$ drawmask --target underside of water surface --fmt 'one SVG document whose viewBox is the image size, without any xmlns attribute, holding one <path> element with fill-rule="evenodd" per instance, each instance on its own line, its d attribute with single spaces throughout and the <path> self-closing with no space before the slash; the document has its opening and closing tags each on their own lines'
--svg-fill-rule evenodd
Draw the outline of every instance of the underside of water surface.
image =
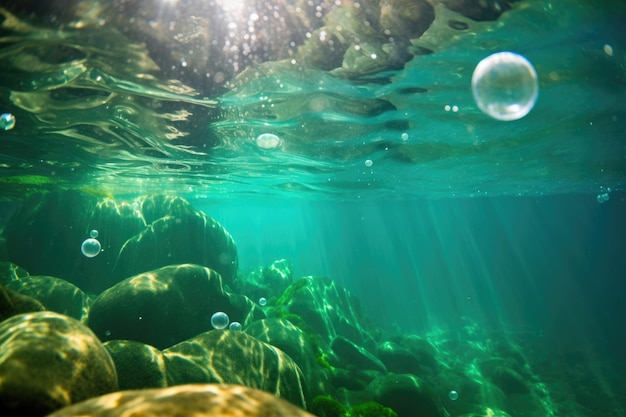
<svg viewBox="0 0 626 417">
<path fill-rule="evenodd" d="M 194 195 L 250 195 L 358 198 L 396 198 L 591 193 L 621 188 L 624 180 L 624 38 L 618 27 L 620 6 L 563 1 L 492 2 L 477 11 L 454 1 L 436 2 L 425 11 L 409 9 L 403 16 L 401 0 L 384 7 L 355 3 L 276 2 L 274 14 L 263 15 L 265 6 L 231 2 L 160 2 L 156 7 L 143 7 L 140 2 L 95 2 L 89 10 L 82 1 L 64 9 L 27 2 L 2 8 L 1 90 L 3 111 L 15 115 L 16 128 L 2 133 L 1 167 L 4 198 L 16 198 L 29 190 L 79 186 L 94 192 L 114 195 L 164 191 Z M 471 74 L 478 62 L 491 53 L 510 50 L 525 56 L 537 69 L 540 97 L 530 114 L 518 121 L 502 122 L 481 113 L 471 94 Z M 256 141 L 261 134 L 276 135 L 276 143 L 269 147 Z"/>
</svg>

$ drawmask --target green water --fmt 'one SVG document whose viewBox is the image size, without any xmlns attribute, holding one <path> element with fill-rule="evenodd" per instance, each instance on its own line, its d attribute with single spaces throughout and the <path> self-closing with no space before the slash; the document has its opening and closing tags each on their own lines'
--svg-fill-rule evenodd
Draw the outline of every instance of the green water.
<svg viewBox="0 0 626 417">
<path fill-rule="evenodd" d="M 22 21 L 5 10 L 0 58 L 2 110 L 16 115 L 17 127 L 2 134 L 2 175 L 11 199 L 36 188 L 81 187 L 108 194 L 128 194 L 163 190 L 197 196 L 265 194 L 269 196 L 363 198 L 457 197 L 503 195 L 546 195 L 564 193 L 592 193 L 621 188 L 624 178 L 624 38 L 617 25 L 618 6 L 604 7 L 572 1 L 521 1 L 495 22 L 474 22 L 443 8 L 428 31 L 413 44 L 436 52 L 415 57 L 401 70 L 386 71 L 351 80 L 312 68 L 287 64 L 250 68 L 230 80 L 230 87 L 208 91 L 206 84 L 185 84 L 159 68 L 143 43 L 129 41 L 122 27 L 105 25 L 78 29 L 35 19 Z M 526 56 L 536 67 L 540 84 L 539 100 L 529 116 L 510 123 L 498 122 L 481 113 L 473 101 L 470 86 L 472 70 L 480 59 L 499 50 L 513 50 Z M 282 139 L 280 148 L 267 150 L 256 147 L 255 138 L 262 133 L 273 133 Z M 467 23 L 467 30 L 454 30 L 447 23 L 452 17 Z M 187 74 L 194 69 L 180 67 L 180 79 L 193 81 Z M 458 106 L 458 112 L 446 111 L 446 106 Z M 605 53 L 604 45 L 611 45 L 612 55 Z"/>
<path fill-rule="evenodd" d="M 0 227 L 11 221 L 11 212 L 30 194 L 72 189 L 120 201 L 155 192 L 181 196 L 222 224 L 236 241 L 240 276 L 285 257 L 293 264 L 294 276 L 326 276 L 358 297 L 374 323 L 390 336 L 417 334 L 434 345 L 441 363 L 478 381 L 484 378 L 476 367 L 504 345 L 528 359 L 535 403 L 514 396 L 504 401 L 497 392 L 480 394 L 485 401 L 518 416 L 625 417 L 626 399 L 624 376 L 626 343 L 622 330 L 626 237 L 626 94 L 626 6 L 619 2 L 517 0 L 496 20 L 474 21 L 435 2 L 435 20 L 424 34 L 411 40 L 412 57 L 396 68 L 375 67 L 356 76 L 344 68 L 318 68 L 294 53 L 316 26 L 264 33 L 265 56 L 241 54 L 235 61 L 209 62 L 215 44 L 201 28 L 214 4 L 179 1 L 136 8 L 136 2 L 90 2 L 71 4 L 0 1 L 0 112 L 15 115 L 15 127 L 0 133 Z M 508 50 L 524 55 L 534 66 L 539 78 L 539 98 L 531 112 L 519 120 L 503 123 L 480 112 L 472 96 L 471 77 L 476 64 L 491 53 Z M 445 397 L 454 386 L 453 380 L 439 393 L 452 416 L 476 416 Z M 244 3 L 232 1 L 213 23 L 228 33 L 228 14 Z M 276 146 L 260 147 L 257 138 L 266 132 L 277 136 Z M 50 217 L 47 230 L 68 222 L 58 212 Z M 233 32 L 241 49 L 245 51 L 242 32 Z M 336 6 L 320 0 L 324 13 Z M 297 2 L 274 2 L 279 8 Z M 80 229 L 105 225 L 75 225 Z"/>
</svg>

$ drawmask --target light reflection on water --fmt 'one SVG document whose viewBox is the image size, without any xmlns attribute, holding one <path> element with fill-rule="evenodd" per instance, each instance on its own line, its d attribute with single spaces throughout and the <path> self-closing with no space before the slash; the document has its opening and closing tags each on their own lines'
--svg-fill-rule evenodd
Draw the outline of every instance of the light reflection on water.
<svg viewBox="0 0 626 417">
<path fill-rule="evenodd" d="M 4 177 L 11 177 L 15 195 L 55 183 L 102 190 L 112 193 L 191 190 L 195 192 L 237 195 L 251 193 L 333 196 L 349 199 L 375 197 L 454 197 L 484 195 L 527 195 L 583 192 L 597 194 L 599 187 L 622 188 L 626 163 L 619 138 L 624 129 L 622 54 L 605 51 L 619 51 L 624 40 L 598 22 L 585 20 L 604 16 L 601 10 L 564 1 L 557 10 L 548 10 L 539 2 L 520 2 L 494 22 L 476 22 L 440 7 L 430 30 L 414 43 L 415 50 L 435 50 L 431 55 L 417 55 L 400 69 L 348 79 L 339 72 L 302 67 L 288 59 L 240 69 L 239 75 L 222 73 L 224 84 L 198 83 L 192 67 L 201 63 L 187 56 L 184 69 L 164 66 L 164 57 L 156 54 L 153 47 L 132 37 L 159 24 L 156 20 L 124 29 L 95 20 L 56 28 L 20 19 L 5 11 L 4 49 L 0 50 L 0 67 L 6 75 L 0 83 L 4 98 L 1 110 L 14 113 L 18 127 L 2 134 L 5 147 L 0 155 Z M 492 50 L 518 50 L 530 59 L 540 75 L 540 98 L 535 109 L 523 120 L 503 124 L 481 115 L 472 99 L 469 85 L 474 65 Z M 270 133 L 280 138 L 280 146 L 258 147 L 257 137 Z M 371 172 L 360 169 L 368 159 L 377 168 Z"/>
</svg>

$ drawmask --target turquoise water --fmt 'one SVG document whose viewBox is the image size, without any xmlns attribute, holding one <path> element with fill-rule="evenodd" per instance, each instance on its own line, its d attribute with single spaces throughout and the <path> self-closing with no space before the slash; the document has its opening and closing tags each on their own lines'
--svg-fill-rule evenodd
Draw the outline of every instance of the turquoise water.
<svg viewBox="0 0 626 417">
<path fill-rule="evenodd" d="M 626 237 L 626 101 L 626 37 L 623 27 L 626 7 L 618 2 L 518 0 L 496 20 L 474 21 L 435 2 L 435 20 L 422 36 L 411 40 L 413 55 L 401 67 L 380 67 L 355 75 L 344 68 L 319 68 L 273 46 L 287 44 L 282 35 L 255 64 L 242 56 L 231 74 L 229 61 L 218 72 L 198 56 L 210 41 L 195 25 L 191 6 L 157 5 L 156 14 L 119 6 L 55 9 L 56 5 L 0 3 L 0 112 L 15 115 L 15 127 L 0 133 L 0 194 L 3 224 L 24 198 L 42 191 L 79 190 L 91 195 L 122 200 L 153 193 L 177 194 L 218 221 L 235 238 L 241 274 L 284 258 L 291 262 L 295 276 L 326 276 L 358 297 L 374 323 L 390 335 L 415 334 L 442 341 L 478 339 L 489 331 L 511 338 L 536 366 L 532 373 L 549 387 L 541 409 L 551 416 L 626 416 L 626 396 L 624 379 L 626 340 L 622 332 Z M 538 71 L 539 97 L 530 114 L 518 120 L 503 123 L 480 112 L 471 93 L 471 76 L 476 64 L 490 53 L 509 50 L 524 55 Z M 265 133 L 276 135 L 276 143 L 259 147 L 258 136 Z M 291 30 L 293 43 L 301 45 L 307 34 Z M 575 366 L 577 375 L 562 370 Z M 317 27 L 299 28 L 310 33 Z"/>
<path fill-rule="evenodd" d="M 501 195 L 545 195 L 565 193 L 597 193 L 605 189 L 621 189 L 624 177 L 623 118 L 624 66 L 623 37 L 617 24 L 620 7 L 561 2 L 521 1 L 494 22 L 475 22 L 443 9 L 429 30 L 413 44 L 437 52 L 413 57 L 402 70 L 377 72 L 352 80 L 299 65 L 265 63 L 263 67 L 249 68 L 230 80 L 230 89 L 191 77 L 196 69 L 174 65 L 159 72 L 158 59 L 128 22 L 107 25 L 84 20 L 85 29 L 72 28 L 70 24 L 56 27 L 44 19 L 22 22 L 5 11 L 3 48 L 1 57 L 3 110 L 15 114 L 18 127 L 3 134 L 3 175 L 18 195 L 26 187 L 82 186 L 113 194 L 162 191 L 209 197 L 225 193 L 230 198 L 258 193 L 303 198 L 440 198 Z M 539 75 L 540 95 L 533 112 L 519 121 L 501 123 L 481 114 L 473 100 L 470 87 L 472 70 L 483 57 L 500 50 L 512 50 L 526 56 L 534 65 Z M 278 149 L 258 149 L 254 139 L 263 132 L 278 135 L 282 142 Z M 469 27 L 459 32 L 446 23 L 453 18 Z M 612 56 L 603 50 L 609 44 Z"/>
</svg>

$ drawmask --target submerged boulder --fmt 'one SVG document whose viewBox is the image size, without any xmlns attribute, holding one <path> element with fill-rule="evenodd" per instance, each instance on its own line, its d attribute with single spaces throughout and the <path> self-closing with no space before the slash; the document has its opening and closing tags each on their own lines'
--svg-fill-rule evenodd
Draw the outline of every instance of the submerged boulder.
<svg viewBox="0 0 626 417">
<path fill-rule="evenodd" d="M 374 349 L 379 330 L 371 322 L 363 310 L 357 298 L 344 288 L 339 286 L 332 280 L 316 277 L 304 277 L 292 283 L 275 303 L 274 314 L 280 317 L 289 318 L 294 315 L 302 319 L 321 339 L 323 343 L 328 344 L 335 336 L 340 335 L 359 345 Z"/>
<path fill-rule="evenodd" d="M 78 320 L 82 321 L 86 319 L 91 298 L 79 288 L 69 282 L 59 278 L 47 276 L 26 276 L 15 280 L 7 284 L 6 288 L 21 294 L 32 297 L 42 303 L 46 310 L 52 311 L 69 316 Z"/>
<path fill-rule="evenodd" d="M 113 272 L 114 276 L 124 278 L 167 265 L 187 263 L 192 263 L 206 266 L 218 272 L 226 284 L 230 284 L 236 275 L 238 260 L 234 241 L 230 235 L 219 223 L 202 212 L 194 209 L 187 201 L 179 197 L 170 197 L 158 195 L 144 199 L 141 205 L 141 211 L 147 225 L 144 230 L 127 240 L 121 248 Z"/>
<path fill-rule="evenodd" d="M 276 347 L 260 341 L 240 331 L 228 330 L 213 330 L 199 335 L 165 350 L 168 385 L 174 385 L 192 383 L 216 383 L 239 384 L 269 392 L 305 409 L 308 395 L 301 370 L 292 359 Z"/>
<path fill-rule="evenodd" d="M 112 360 L 106 350 L 92 332 L 76 320 L 53 312 L 38 312 L 14 316 L 0 324 L 0 415 L 17 415 L 42 416 L 62 407 L 113 391 L 118 389 L 116 370 Z"/>
<path fill-rule="evenodd" d="M 239 277 L 234 283 L 234 288 L 239 292 L 249 297 L 254 300 L 258 300 L 261 298 L 268 298 L 278 296 L 293 282 L 292 267 L 291 263 L 285 259 L 273 261 L 269 266 L 256 268 L 244 276 Z"/>
<path fill-rule="evenodd" d="M 236 385 L 216 384 L 191 384 L 162 389 L 127 391 L 119 392 L 96 398 L 60 410 L 48 417 L 77 417 L 81 416 L 104 417 L 111 417 L 134 416 L 138 417 L 186 415 L 197 417 L 216 417 L 221 416 L 244 417 L 314 417 L 313 415 L 283 400 L 265 392 L 255 389 Z"/>
<path fill-rule="evenodd" d="M 0 322 L 12 316 L 29 312 L 44 311 L 45 307 L 40 302 L 33 298 L 13 291 L 0 285 Z"/>
<path fill-rule="evenodd" d="M 329 365 L 324 363 L 324 352 L 318 343 L 315 335 L 307 333 L 286 319 L 270 318 L 256 321 L 245 329 L 245 333 L 250 335 L 261 341 L 276 347 L 284 352 L 295 361 L 306 377 L 308 387 L 312 396 L 327 392 L 329 388 Z"/>
<path fill-rule="evenodd" d="M 440 401 L 437 397 L 421 378 L 415 375 L 407 374 L 390 374 L 382 375 L 373 380 L 364 391 L 352 392 L 349 394 L 351 401 L 361 402 L 373 400 L 395 411 L 399 417 L 412 417 L 416 416 L 425 417 L 442 417 L 446 415 Z"/>
<path fill-rule="evenodd" d="M 362 347 L 357 345 L 349 340 L 342 336 L 338 335 L 331 341 L 331 348 L 344 363 L 355 366 L 362 370 L 371 370 L 383 373 L 387 371 L 384 364 L 372 354 Z"/>
<path fill-rule="evenodd" d="M 0 252 L 0 260 L 15 262 L 34 275 L 54 276 L 68 281 L 89 293 L 99 293 L 120 281 L 133 275 L 171 264 L 196 263 L 217 270 L 228 283 L 235 277 L 238 263 L 235 242 L 225 229 L 214 220 L 202 212 L 194 209 L 184 198 L 159 195 L 141 197 L 128 201 L 116 201 L 111 198 L 103 198 L 79 191 L 57 191 L 46 194 L 36 194 L 25 200 L 9 219 L 2 232 L 2 237 L 6 242 L 6 250 Z M 82 253 L 80 245 L 93 234 L 100 247 L 88 256 Z M 2 272 L 0 279 L 10 279 L 11 270 Z"/>
<path fill-rule="evenodd" d="M 152 388 L 161 388 L 167 386 L 167 382 L 164 357 L 162 352 L 154 347 L 140 342 L 125 340 L 112 340 L 103 344 L 111 356 L 115 364 L 117 371 L 119 387 L 120 390 Z"/>
<path fill-rule="evenodd" d="M 4 285 L 10 282 L 29 275 L 27 271 L 19 266 L 11 262 L 4 261 L 0 261 L 0 284 Z"/>
<path fill-rule="evenodd" d="M 171 346 L 212 328 L 210 321 L 214 312 L 225 312 L 232 321 L 238 321 L 245 326 L 254 320 L 263 318 L 264 314 L 258 306 L 246 297 L 224 291 L 221 276 L 215 271 L 199 265 L 185 264 L 168 266 L 128 278 L 100 294 L 93 302 L 87 323 L 102 340 L 123 339 L 139 341 L 149 344 L 161 349 Z"/>
</svg>

